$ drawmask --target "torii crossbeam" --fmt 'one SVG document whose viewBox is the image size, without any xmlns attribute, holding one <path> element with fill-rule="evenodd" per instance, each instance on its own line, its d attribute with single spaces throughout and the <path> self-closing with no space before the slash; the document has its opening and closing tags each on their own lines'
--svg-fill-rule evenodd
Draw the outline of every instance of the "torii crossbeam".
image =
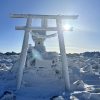
<svg viewBox="0 0 100 100">
<path fill-rule="evenodd" d="M 65 85 L 65 90 L 70 90 L 70 82 L 69 75 L 68 66 L 66 54 L 64 41 L 63 32 L 64 30 L 62 28 L 62 19 L 75 19 L 79 16 L 75 15 L 42 15 L 26 14 L 12 14 L 11 17 L 14 18 L 26 18 L 27 20 L 26 25 L 24 26 L 17 26 L 16 29 L 19 30 L 25 30 L 24 38 L 23 43 L 22 49 L 19 62 L 19 66 L 17 67 L 19 67 L 17 85 L 17 89 L 20 89 L 23 75 L 23 71 L 25 66 L 26 59 L 28 46 L 29 34 L 32 31 L 44 31 L 42 30 L 49 31 L 57 31 L 58 35 L 59 43 L 61 58 L 62 64 L 62 68 L 63 74 Z M 41 19 L 41 27 L 32 27 L 32 19 Z M 56 21 L 56 27 L 48 27 L 48 22 L 47 20 L 50 19 L 55 19 Z"/>
</svg>

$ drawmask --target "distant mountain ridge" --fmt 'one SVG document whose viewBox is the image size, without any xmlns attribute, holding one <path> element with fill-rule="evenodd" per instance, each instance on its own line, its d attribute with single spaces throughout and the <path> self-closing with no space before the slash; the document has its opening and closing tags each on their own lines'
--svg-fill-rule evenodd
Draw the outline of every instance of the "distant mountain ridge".
<svg viewBox="0 0 100 100">
<path fill-rule="evenodd" d="M 100 57 L 100 52 L 85 52 L 80 54 L 84 55 L 82 56 L 89 57 Z"/>
<path fill-rule="evenodd" d="M 77 53 L 72 53 L 74 54 L 69 53 L 66 55 L 71 56 L 78 56 L 91 57 L 100 57 L 100 52 L 96 51 L 98 52 L 89 52 Z M 9 55 L 7 56 L 12 55 L 19 55 L 21 53 L 17 53 L 12 51 L 13 52 L 8 52 L 4 53 L 0 52 L 0 55 Z"/>
<path fill-rule="evenodd" d="M 17 53 L 12 51 L 13 52 L 8 52 L 4 53 L 0 52 L 0 55 L 19 55 L 21 53 Z"/>
</svg>

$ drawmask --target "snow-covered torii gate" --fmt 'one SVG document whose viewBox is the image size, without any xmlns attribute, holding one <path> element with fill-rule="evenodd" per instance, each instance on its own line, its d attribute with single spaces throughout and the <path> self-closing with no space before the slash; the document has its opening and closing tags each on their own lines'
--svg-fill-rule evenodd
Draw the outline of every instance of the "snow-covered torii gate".
<svg viewBox="0 0 100 100">
<path fill-rule="evenodd" d="M 19 30 L 25 30 L 25 32 L 23 42 L 22 49 L 19 62 L 19 66 L 17 67 L 19 67 L 17 83 L 17 89 L 20 89 L 23 75 L 23 73 L 25 66 L 26 59 L 28 46 L 29 37 L 29 33 L 32 31 L 37 31 L 35 30 L 39 31 L 37 30 L 41 31 L 45 30 L 46 31 L 57 31 L 58 35 L 59 43 L 61 58 L 62 64 L 62 68 L 64 80 L 65 88 L 66 90 L 70 90 L 70 81 L 69 76 L 68 65 L 66 55 L 64 40 L 63 33 L 64 30 L 62 28 L 62 19 L 75 19 L 79 16 L 75 15 L 42 15 L 26 14 L 12 14 L 11 17 L 14 18 L 25 18 L 27 19 L 26 26 L 17 26 L 16 29 Z M 41 19 L 41 27 L 32 27 L 32 19 Z M 48 27 L 48 22 L 47 20 L 50 19 L 55 19 L 56 21 L 56 27 Z"/>
</svg>

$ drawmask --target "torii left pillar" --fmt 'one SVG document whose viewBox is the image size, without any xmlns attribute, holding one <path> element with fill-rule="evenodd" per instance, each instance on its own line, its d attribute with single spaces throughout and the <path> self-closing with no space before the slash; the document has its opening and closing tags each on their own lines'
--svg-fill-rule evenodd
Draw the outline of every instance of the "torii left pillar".
<svg viewBox="0 0 100 100">
<path fill-rule="evenodd" d="M 18 70 L 18 74 L 17 85 L 17 89 L 20 89 L 21 84 L 23 76 L 23 73 L 25 66 L 26 59 L 28 46 L 29 37 L 30 29 L 29 29 L 31 26 L 32 22 L 32 18 L 30 17 L 28 17 L 27 20 L 25 28 L 25 30 L 23 42 L 22 48 L 19 61 L 19 65 L 18 68 L 19 66 Z"/>
</svg>

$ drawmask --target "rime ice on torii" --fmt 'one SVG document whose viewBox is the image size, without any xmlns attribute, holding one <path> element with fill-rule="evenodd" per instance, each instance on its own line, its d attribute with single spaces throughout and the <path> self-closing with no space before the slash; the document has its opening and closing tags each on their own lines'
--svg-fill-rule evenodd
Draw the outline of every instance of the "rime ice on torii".
<svg viewBox="0 0 100 100">
<path fill-rule="evenodd" d="M 57 15 L 41 15 L 23 14 L 12 14 L 12 17 L 15 18 L 25 18 L 27 19 L 26 26 L 20 26 L 15 28 L 18 30 L 25 30 L 24 36 L 22 49 L 19 61 L 18 69 L 17 84 L 17 89 L 20 89 L 22 83 L 22 79 L 28 81 L 27 78 L 28 78 L 26 73 L 25 79 L 23 76 L 24 76 L 23 74 L 25 67 L 28 68 L 37 68 L 38 72 L 37 73 L 33 71 L 33 81 L 32 81 L 33 83 L 36 82 L 37 79 L 35 77 L 39 76 L 38 77 L 38 79 L 43 81 L 45 81 L 42 83 L 46 83 L 46 81 L 45 76 L 49 78 L 50 78 L 52 84 L 50 85 L 54 86 L 58 81 L 58 87 L 61 86 L 60 90 L 62 87 L 61 85 L 62 83 L 65 88 L 65 90 L 70 90 L 70 81 L 69 77 L 68 66 L 66 56 L 64 41 L 63 34 L 62 23 L 62 19 L 75 19 L 78 17 L 76 16 Z M 61 62 L 59 59 L 59 57 L 58 53 L 54 52 L 46 52 L 44 44 L 45 39 L 55 36 L 55 34 L 47 35 L 46 36 L 46 31 L 57 31 L 59 43 L 61 57 L 60 55 Z M 41 27 L 33 27 L 32 24 L 32 19 L 41 19 Z M 56 27 L 48 27 L 48 19 L 55 19 L 56 21 Z M 35 42 L 35 46 L 34 47 L 30 45 L 28 49 L 28 45 L 29 35 L 31 33 L 33 41 Z M 45 66 L 46 69 L 46 67 L 50 69 L 47 71 L 42 71 Z M 56 77 L 57 72 L 58 74 L 59 72 L 59 78 L 58 76 Z M 41 79 L 41 75 L 42 75 L 44 74 L 44 75 Z M 53 78 L 52 75 L 55 76 L 53 80 Z M 56 73 L 55 75 L 54 71 L 54 69 Z M 49 85 L 51 84 L 47 82 Z M 39 67 L 40 69 L 40 70 L 38 69 Z M 58 77 L 59 79 L 59 80 L 57 79 Z M 56 82 L 53 81 L 56 80 Z M 58 90 L 59 92 L 59 87 Z M 43 74 L 41 74 L 42 72 Z M 40 77 L 39 75 L 40 73 Z M 34 75 L 38 75 L 36 76 Z M 34 80 L 35 79 L 35 81 Z"/>
</svg>

